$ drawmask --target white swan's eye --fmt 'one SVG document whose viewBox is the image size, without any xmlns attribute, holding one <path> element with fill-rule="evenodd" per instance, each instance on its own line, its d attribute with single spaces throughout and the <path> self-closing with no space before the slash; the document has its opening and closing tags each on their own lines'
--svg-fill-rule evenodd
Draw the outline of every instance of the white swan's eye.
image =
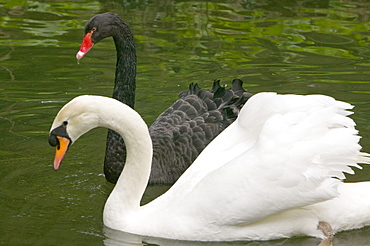
<svg viewBox="0 0 370 246">
<path fill-rule="evenodd" d="M 68 121 L 64 121 L 63 124 L 64 126 L 68 125 Z"/>
</svg>

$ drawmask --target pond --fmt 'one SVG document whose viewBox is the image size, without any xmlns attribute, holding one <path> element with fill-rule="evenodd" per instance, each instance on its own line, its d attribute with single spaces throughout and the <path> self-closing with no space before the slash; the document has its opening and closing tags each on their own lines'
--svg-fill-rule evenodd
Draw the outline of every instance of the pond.
<svg viewBox="0 0 370 246">
<path fill-rule="evenodd" d="M 115 72 L 116 53 L 112 39 L 106 39 L 98 44 L 77 64 L 75 57 L 82 39 L 84 23 L 97 13 L 114 12 L 121 16 L 129 25 L 134 33 L 138 58 L 136 108 L 149 126 L 158 115 L 175 101 L 179 92 L 187 90 L 189 83 L 194 82 L 209 90 L 214 79 L 221 79 L 223 84 L 229 84 L 234 77 L 244 80 L 244 88 L 253 94 L 264 91 L 300 94 L 326 94 L 355 105 L 353 118 L 362 137 L 361 143 L 365 151 L 370 152 L 370 72 L 369 29 L 370 3 L 366 1 L 297 0 L 293 1 L 262 0 L 258 1 L 241 0 L 229 1 L 143 1 L 95 1 L 30 0 L 25 1 L 4 1 L 0 3 L 0 193 L 0 245 L 144 245 L 198 245 L 193 243 L 139 237 L 113 231 L 103 226 L 102 211 L 105 201 L 114 186 L 105 180 L 103 173 L 103 162 L 105 147 L 106 129 L 95 129 L 81 138 L 70 150 L 60 170 L 56 173 L 52 168 L 54 149 L 49 146 L 47 138 L 51 124 L 58 110 L 68 101 L 78 95 L 87 94 L 111 96 Z M 370 245 L 370 228 L 339 233 L 335 236 L 334 245 Z M 231 245 L 317 245 L 321 240 L 313 238 L 293 238 L 266 242 L 253 242 L 231 243 Z M 166 190 L 166 186 L 154 186 L 147 189 L 143 202 L 148 202 Z M 347 181 L 370 180 L 370 167 L 365 167 L 354 175 L 347 175 Z"/>
</svg>

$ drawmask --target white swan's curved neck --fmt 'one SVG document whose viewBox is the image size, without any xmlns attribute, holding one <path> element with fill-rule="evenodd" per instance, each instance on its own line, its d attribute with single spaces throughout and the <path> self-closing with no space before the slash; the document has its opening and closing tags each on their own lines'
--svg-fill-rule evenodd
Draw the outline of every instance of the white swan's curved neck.
<svg viewBox="0 0 370 246">
<path fill-rule="evenodd" d="M 152 145 L 147 126 L 140 116 L 133 110 L 127 106 L 117 101 L 117 105 L 109 105 L 100 113 L 105 116 L 100 118 L 100 126 L 107 127 L 119 133 L 123 138 L 125 142 L 127 151 L 127 155 L 125 167 L 118 180 L 106 203 L 104 211 L 104 223 L 109 226 L 109 221 L 119 220 L 124 223 L 124 215 L 140 207 L 140 201 L 147 185 L 150 173 L 152 154 Z"/>
</svg>

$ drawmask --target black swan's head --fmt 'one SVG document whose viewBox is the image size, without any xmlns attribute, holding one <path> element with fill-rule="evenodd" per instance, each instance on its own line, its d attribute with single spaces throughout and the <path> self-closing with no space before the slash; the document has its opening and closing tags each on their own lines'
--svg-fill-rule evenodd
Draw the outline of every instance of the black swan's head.
<svg viewBox="0 0 370 246">
<path fill-rule="evenodd" d="M 119 16 L 113 13 L 107 12 L 109 13 L 98 14 L 93 17 L 86 23 L 84 31 L 85 31 L 85 36 L 89 33 L 91 33 L 91 39 L 94 44 L 98 43 L 98 42 L 107 37 L 112 36 L 118 32 L 118 28 L 121 24 L 123 21 Z"/>
<path fill-rule="evenodd" d="M 103 39 L 111 36 L 115 39 L 115 43 L 123 37 L 127 37 L 132 38 L 132 34 L 127 24 L 117 15 L 113 13 L 108 12 L 106 13 L 98 14 L 93 17 L 86 23 L 84 31 L 85 32 L 83 40 L 81 45 L 80 50 L 75 57 L 79 60 L 93 47 L 93 45 L 97 43 Z"/>
</svg>

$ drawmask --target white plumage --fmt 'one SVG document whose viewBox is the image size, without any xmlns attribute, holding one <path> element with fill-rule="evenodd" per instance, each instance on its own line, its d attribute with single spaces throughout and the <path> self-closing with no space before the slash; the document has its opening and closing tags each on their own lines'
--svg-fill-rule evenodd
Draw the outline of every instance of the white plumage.
<svg viewBox="0 0 370 246">
<path fill-rule="evenodd" d="M 73 142 L 86 131 L 98 126 L 108 127 L 120 133 L 125 140 L 128 152 L 125 168 L 106 203 L 104 211 L 104 224 L 114 229 L 142 235 L 185 240 L 219 241 L 242 240 L 265 240 L 303 235 L 319 237 L 323 237 L 322 231 L 317 230 L 318 221 L 326 221 L 337 231 L 363 227 L 370 224 L 370 182 L 350 183 L 343 183 L 344 173 L 353 173 L 352 167 L 361 167 L 356 163 L 369 163 L 370 159 L 368 154 L 360 152 L 361 148 L 354 121 L 348 117 L 352 106 L 324 95 L 278 95 L 274 93 L 259 93 L 250 99 L 241 111 L 237 120 L 213 140 L 175 184 L 163 195 L 143 207 L 140 203 L 149 176 L 152 151 L 150 138 L 145 124 L 135 111 L 113 99 L 94 96 L 83 96 L 74 99 L 61 110 L 53 123 L 52 130 L 68 120 L 67 133 Z"/>
</svg>

